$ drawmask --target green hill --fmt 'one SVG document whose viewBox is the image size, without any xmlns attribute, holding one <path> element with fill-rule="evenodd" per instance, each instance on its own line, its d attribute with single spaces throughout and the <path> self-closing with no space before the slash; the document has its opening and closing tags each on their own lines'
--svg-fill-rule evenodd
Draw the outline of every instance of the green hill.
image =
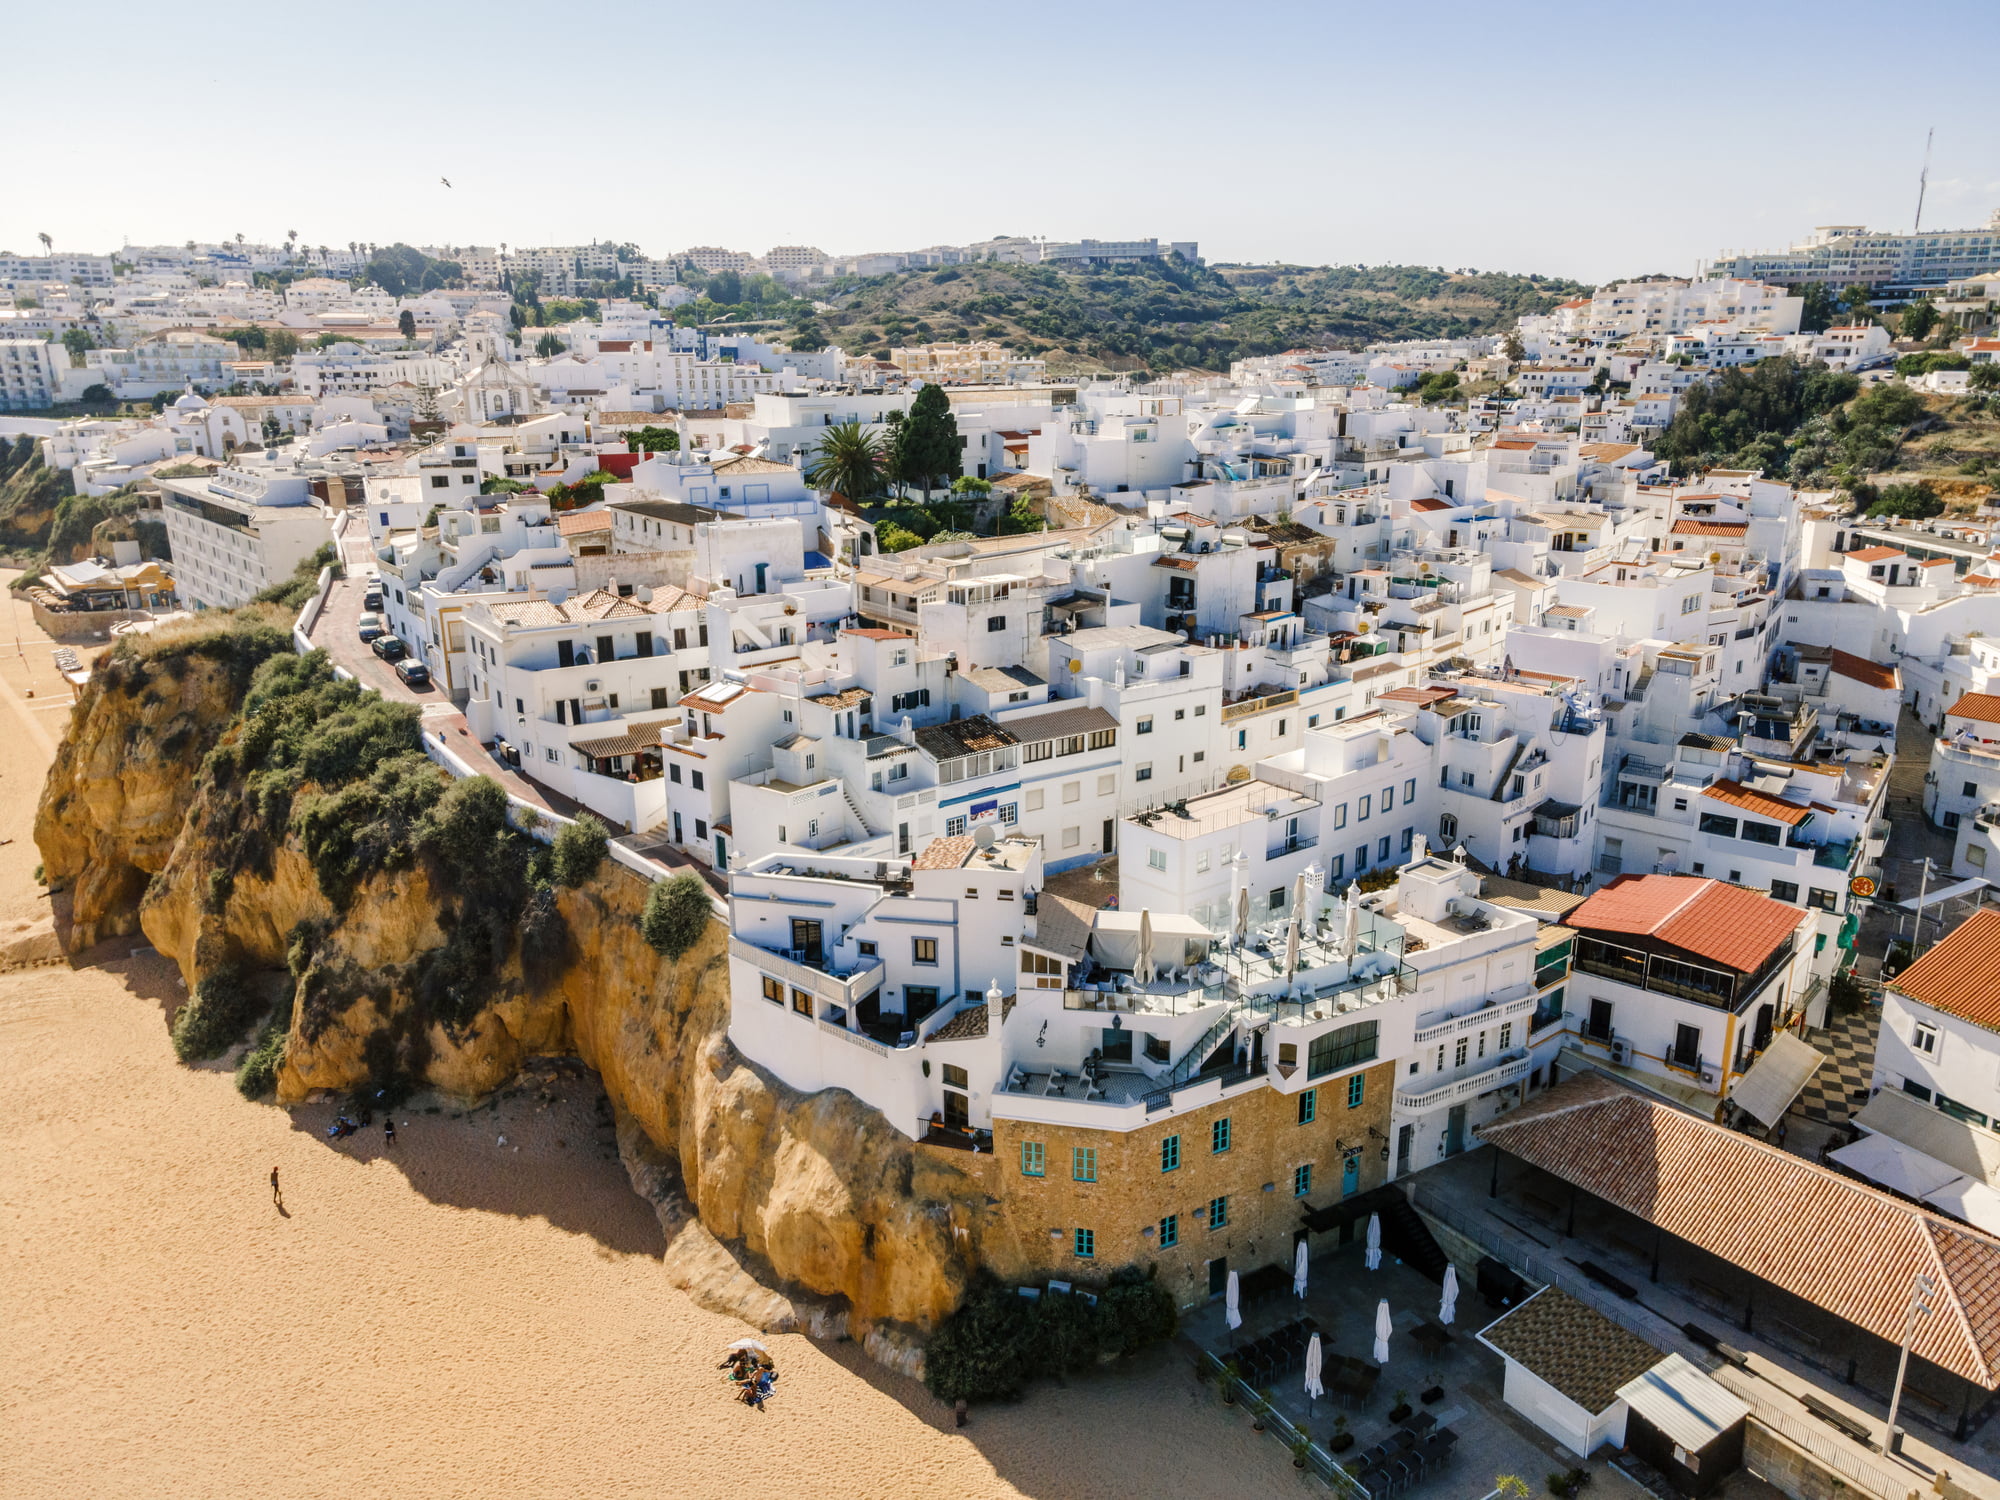
<svg viewBox="0 0 2000 1500">
<path fill-rule="evenodd" d="M 834 283 L 814 313 L 787 309 L 792 332 L 804 343 L 823 337 L 856 354 L 884 354 L 898 344 L 985 338 L 1049 359 L 1053 371 L 1227 369 L 1231 360 L 1301 347 L 1357 347 L 1380 340 L 1503 332 L 1523 313 L 1541 312 L 1589 288 L 1557 278 L 1486 273 L 1449 273 L 1426 267 L 1195 266 L 1147 262 L 1100 269 L 984 264 L 937 268 Z"/>
</svg>

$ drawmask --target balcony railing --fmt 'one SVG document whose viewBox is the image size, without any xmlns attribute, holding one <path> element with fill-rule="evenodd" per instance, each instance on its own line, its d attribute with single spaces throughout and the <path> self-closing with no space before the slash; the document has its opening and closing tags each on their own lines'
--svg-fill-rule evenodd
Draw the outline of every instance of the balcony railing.
<svg viewBox="0 0 2000 1500">
<path fill-rule="evenodd" d="M 1516 1049 L 1478 1064 L 1473 1070 L 1442 1084 L 1420 1091 L 1397 1087 L 1396 1104 L 1399 1109 L 1423 1112 L 1503 1087 L 1526 1076 L 1531 1069 L 1531 1060 L 1524 1049 Z"/>
<path fill-rule="evenodd" d="M 1320 841 L 1317 836 L 1294 835 L 1282 839 L 1267 849 L 1267 860 L 1277 858 L 1314 847 Z"/>
<path fill-rule="evenodd" d="M 1510 1001 L 1491 1005 L 1420 1028 L 1415 1033 L 1415 1044 L 1422 1045 L 1493 1025 L 1518 1019 L 1534 1009 L 1537 1003 L 1535 995 L 1526 995 Z"/>
<path fill-rule="evenodd" d="M 1218 983 L 1180 987 L 1154 986 L 1131 989 L 1065 989 L 1063 999 L 1065 1010 L 1109 1013 L 1178 1016 L 1190 1014 L 1204 1007 L 1224 1002 L 1226 998 L 1225 985 Z"/>
</svg>

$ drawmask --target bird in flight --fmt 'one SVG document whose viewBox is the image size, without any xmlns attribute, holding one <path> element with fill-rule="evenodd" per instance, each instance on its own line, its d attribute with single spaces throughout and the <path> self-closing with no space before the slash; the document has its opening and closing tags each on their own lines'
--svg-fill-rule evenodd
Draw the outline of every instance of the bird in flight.
<svg viewBox="0 0 2000 1500">
<path fill-rule="evenodd" d="M 448 188 L 452 188 L 452 185 L 447 178 L 441 176 L 440 179 L 441 183 Z"/>
</svg>

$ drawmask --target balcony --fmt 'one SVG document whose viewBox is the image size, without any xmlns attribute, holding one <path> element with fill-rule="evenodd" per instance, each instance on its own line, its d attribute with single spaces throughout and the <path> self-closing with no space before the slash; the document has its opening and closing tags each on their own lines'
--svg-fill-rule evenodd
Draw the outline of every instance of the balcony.
<svg viewBox="0 0 2000 1500">
<path fill-rule="evenodd" d="M 1531 1069 L 1531 1060 L 1524 1049 L 1516 1049 L 1481 1062 L 1471 1069 L 1441 1084 L 1419 1090 L 1398 1086 L 1395 1092 L 1396 1108 L 1400 1111 L 1423 1113 L 1493 1091 L 1525 1078 Z"/>
<path fill-rule="evenodd" d="M 1291 854 L 1312 848 L 1318 844 L 1319 840 L 1318 836 L 1292 835 L 1281 839 L 1267 849 L 1267 860 L 1275 859 Z"/>
<path fill-rule="evenodd" d="M 1516 1021 L 1526 1016 L 1536 1008 L 1536 997 L 1530 994 L 1439 1021 L 1415 1031 L 1414 1042 L 1420 1046 L 1448 1039 L 1497 1024 Z"/>
<path fill-rule="evenodd" d="M 1191 1014 L 1205 1007 L 1223 1003 L 1227 997 L 1221 971 L 1216 968 L 1213 982 L 1177 983 L 1159 979 L 1142 986 L 1124 974 L 1105 987 L 1064 989 L 1063 1000 L 1064 1010 L 1174 1017 Z"/>
</svg>

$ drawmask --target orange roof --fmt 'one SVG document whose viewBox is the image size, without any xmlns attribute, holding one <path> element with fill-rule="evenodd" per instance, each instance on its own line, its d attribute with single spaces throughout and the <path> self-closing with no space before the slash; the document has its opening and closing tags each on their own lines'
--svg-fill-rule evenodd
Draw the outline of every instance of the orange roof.
<svg viewBox="0 0 2000 1500">
<path fill-rule="evenodd" d="M 2000 911 L 1989 909 L 1976 912 L 1916 962 L 1888 983 L 1890 987 L 1926 1005 L 1954 1014 L 1990 1030 L 2000 1030 Z"/>
<path fill-rule="evenodd" d="M 1960 717 L 1986 723 L 2000 723 L 2000 696 L 1974 693 L 1965 693 L 1947 712 L 1947 717 Z"/>
<path fill-rule="evenodd" d="M 1876 688 L 1900 690 L 1900 678 L 1896 668 L 1850 654 L 1835 648 L 1832 653 L 1832 670 L 1837 674 Z"/>
<path fill-rule="evenodd" d="M 911 640 L 915 638 L 905 633 L 891 630 L 874 628 L 846 628 L 839 633 L 845 636 L 854 636 L 878 641 L 889 640 Z"/>
<path fill-rule="evenodd" d="M 1386 701 L 1415 703 L 1425 707 L 1455 696 L 1453 689 L 1442 687 L 1413 687 L 1395 688 L 1377 695 L 1377 701 Z"/>
<path fill-rule="evenodd" d="M 961 867 L 977 845 L 971 835 L 935 838 L 917 857 L 913 863 L 913 869 L 953 869 Z"/>
<path fill-rule="evenodd" d="M 1799 910 L 1760 893 L 1707 878 L 1669 875 L 1620 876 L 1591 896 L 1565 920 L 1572 928 L 1648 936 L 1745 973 L 1756 969 L 1801 923 Z"/>
<path fill-rule="evenodd" d="M 614 519 L 610 512 L 604 510 L 561 513 L 556 517 L 559 535 L 570 536 L 612 529 Z"/>
<path fill-rule="evenodd" d="M 1927 1274 L 1938 1289 L 1937 1315 L 1918 1321 L 1912 1352 L 1989 1390 L 2000 1385 L 2000 1241 L 1597 1074 L 1571 1077 L 1478 1129 L 1478 1137 L 1890 1343 L 1902 1339 L 1912 1279 Z"/>
<path fill-rule="evenodd" d="M 1429 497 L 1412 500 L 1412 509 L 1424 512 L 1433 512 L 1448 511 L 1458 508 L 1449 502 Z"/>
<path fill-rule="evenodd" d="M 1672 534 L 1712 536 L 1743 539 L 1747 532 L 1747 522 L 1729 522 L 1690 518 L 1683 518 L 1675 522 L 1672 528 Z"/>
<path fill-rule="evenodd" d="M 1789 826 L 1796 826 L 1810 816 L 1810 808 L 1792 803 L 1725 778 L 1718 780 L 1705 789 L 1703 794 L 1733 807 L 1775 819 Z"/>
<path fill-rule="evenodd" d="M 1875 562 L 1905 555 L 1898 549 L 1885 546 L 1877 546 L 1844 554 L 1847 559 L 1868 562 Z"/>
</svg>

